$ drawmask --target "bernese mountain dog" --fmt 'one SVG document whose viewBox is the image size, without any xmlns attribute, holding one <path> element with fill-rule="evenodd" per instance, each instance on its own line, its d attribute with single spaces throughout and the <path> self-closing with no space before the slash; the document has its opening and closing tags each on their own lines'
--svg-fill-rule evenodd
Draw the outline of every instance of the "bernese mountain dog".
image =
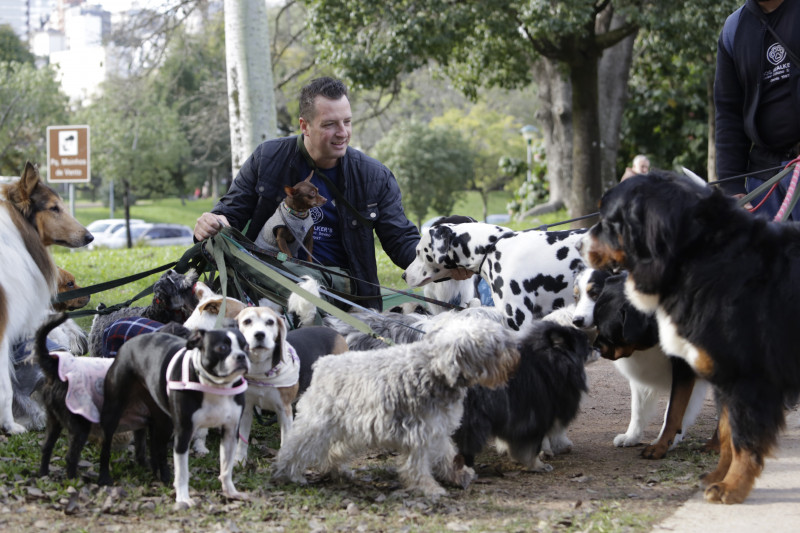
<svg viewBox="0 0 800 533">
<path fill-rule="evenodd" d="M 721 408 L 719 423 L 720 457 L 716 469 L 704 476 L 706 501 L 733 504 L 746 500 L 785 424 L 785 406 L 796 401 L 800 390 L 800 351 L 794 329 L 800 303 L 800 224 L 777 223 L 756 217 L 738 206 L 734 199 L 711 187 L 705 187 L 685 177 L 667 173 L 655 172 L 626 180 L 605 193 L 600 203 L 600 219 L 581 244 L 582 254 L 592 268 L 629 271 L 625 292 L 637 309 L 656 315 L 661 343 L 666 352 L 684 358 L 698 375 L 712 382 Z"/>
</svg>

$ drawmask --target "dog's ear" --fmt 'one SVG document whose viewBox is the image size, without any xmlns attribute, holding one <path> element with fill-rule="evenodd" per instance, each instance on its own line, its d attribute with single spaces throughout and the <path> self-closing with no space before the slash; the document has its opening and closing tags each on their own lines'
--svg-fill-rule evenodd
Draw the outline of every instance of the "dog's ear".
<svg viewBox="0 0 800 533">
<path fill-rule="evenodd" d="M 198 329 L 193 331 L 192 332 L 187 340 L 186 346 L 187 350 L 202 348 L 203 342 L 203 338 L 205 335 L 206 331 L 202 329 Z"/>
<path fill-rule="evenodd" d="M 651 346 L 658 343 L 658 333 L 656 321 L 635 309 L 632 305 L 626 304 L 621 311 L 623 327 L 622 330 L 626 344 L 634 344 L 640 346 Z"/>
<path fill-rule="evenodd" d="M 286 341 L 287 333 L 287 328 L 286 323 L 281 316 L 277 316 L 276 321 L 278 332 L 273 351 L 272 360 L 272 366 L 273 368 L 279 364 L 283 360 L 284 354 L 288 349 L 288 346 Z"/>
<path fill-rule="evenodd" d="M 297 193 L 295 188 L 290 186 L 284 186 L 284 191 L 288 197 L 294 197 L 296 193 Z"/>
</svg>

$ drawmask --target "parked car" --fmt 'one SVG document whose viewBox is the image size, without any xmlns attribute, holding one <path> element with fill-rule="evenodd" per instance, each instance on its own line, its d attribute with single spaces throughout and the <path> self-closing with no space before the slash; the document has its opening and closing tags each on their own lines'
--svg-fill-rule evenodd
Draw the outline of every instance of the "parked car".
<svg viewBox="0 0 800 533">
<path fill-rule="evenodd" d="M 99 219 L 92 222 L 86 226 L 87 230 L 94 236 L 94 240 L 87 248 L 92 249 L 98 245 L 102 246 L 106 239 L 110 236 L 117 230 L 125 225 L 125 218 L 110 218 L 108 219 Z M 136 219 L 132 218 L 130 221 L 131 225 L 145 223 L 145 221 L 141 219 Z"/>
<path fill-rule="evenodd" d="M 486 218 L 486 223 L 497 225 L 502 224 L 509 222 L 511 218 L 509 214 L 489 214 Z"/>
<path fill-rule="evenodd" d="M 159 223 L 139 223 L 131 225 L 131 241 L 134 246 L 171 246 L 175 245 L 188 246 L 193 245 L 193 230 L 187 226 L 177 224 Z M 108 237 L 101 246 L 109 248 L 123 248 L 127 246 L 127 237 L 124 225 Z"/>
</svg>

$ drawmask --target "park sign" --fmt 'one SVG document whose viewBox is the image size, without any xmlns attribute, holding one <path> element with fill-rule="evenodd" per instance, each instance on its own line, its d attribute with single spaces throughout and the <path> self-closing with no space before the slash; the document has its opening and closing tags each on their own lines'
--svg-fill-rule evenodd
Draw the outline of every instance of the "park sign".
<svg viewBox="0 0 800 533">
<path fill-rule="evenodd" d="M 47 182 L 52 183 L 67 183 L 90 182 L 90 138 L 88 125 L 79 125 L 75 126 L 47 126 Z"/>
</svg>

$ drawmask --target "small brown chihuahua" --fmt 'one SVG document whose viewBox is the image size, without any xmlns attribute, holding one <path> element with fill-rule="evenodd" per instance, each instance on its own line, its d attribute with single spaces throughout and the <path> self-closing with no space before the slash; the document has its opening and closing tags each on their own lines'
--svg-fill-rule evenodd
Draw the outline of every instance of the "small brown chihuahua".
<svg viewBox="0 0 800 533">
<path fill-rule="evenodd" d="M 287 196 L 272 216 L 260 231 L 255 243 L 259 247 L 267 249 L 279 250 L 290 257 L 296 256 L 301 247 L 298 237 L 302 236 L 302 246 L 307 252 L 309 262 L 313 262 L 312 256 L 313 242 L 313 220 L 309 213 L 312 208 L 321 206 L 328 202 L 326 198 L 319 194 L 318 188 L 310 182 L 314 172 L 313 170 L 307 178 L 292 187 L 288 186 L 283 187 Z"/>
</svg>

